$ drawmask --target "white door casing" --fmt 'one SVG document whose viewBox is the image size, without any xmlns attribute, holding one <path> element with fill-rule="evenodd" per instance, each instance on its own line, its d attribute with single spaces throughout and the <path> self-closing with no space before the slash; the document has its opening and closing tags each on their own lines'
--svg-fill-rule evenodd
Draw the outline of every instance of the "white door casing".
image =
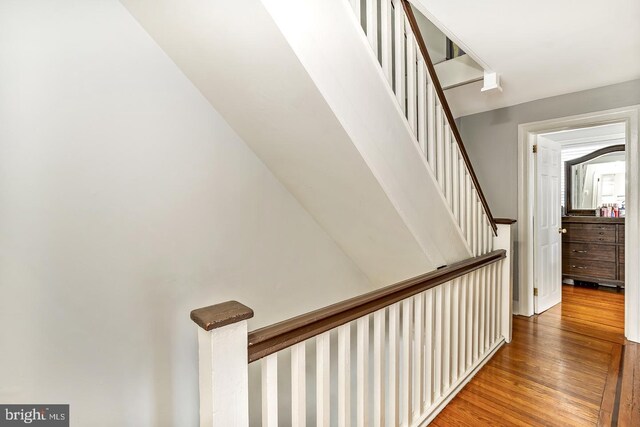
<svg viewBox="0 0 640 427">
<path fill-rule="evenodd" d="M 534 224 L 535 246 L 534 260 L 535 264 L 535 282 L 538 295 L 534 297 L 535 313 L 540 313 L 561 302 L 562 293 L 561 240 L 561 199 L 560 195 L 561 153 L 560 144 L 543 137 L 539 137 L 537 142 L 536 169 L 536 191 Z"/>
<path fill-rule="evenodd" d="M 534 315 L 533 279 L 534 273 L 534 231 L 531 219 L 534 215 L 535 181 L 532 147 L 540 134 L 570 129 L 575 129 L 614 123 L 625 123 L 626 127 L 627 195 L 625 229 L 625 336 L 628 340 L 640 343 L 640 198 L 638 194 L 640 190 L 640 104 L 607 110 L 520 124 L 518 128 L 518 209 L 517 247 L 518 251 L 518 299 L 514 301 L 514 313 L 527 316 Z"/>
</svg>

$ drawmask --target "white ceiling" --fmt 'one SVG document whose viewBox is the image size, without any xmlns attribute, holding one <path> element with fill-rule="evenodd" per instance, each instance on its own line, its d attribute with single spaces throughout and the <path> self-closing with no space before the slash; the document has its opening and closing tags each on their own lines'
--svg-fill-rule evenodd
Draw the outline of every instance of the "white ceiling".
<svg viewBox="0 0 640 427">
<path fill-rule="evenodd" d="M 480 92 L 481 82 L 459 87 L 446 92 L 454 114 L 457 117 L 563 94 L 599 87 L 640 78 L 640 0 L 541 0 L 535 1 L 491 0 L 482 1 L 466 0 L 411 0 L 414 5 L 483 66 L 500 74 L 504 91 Z"/>
</svg>

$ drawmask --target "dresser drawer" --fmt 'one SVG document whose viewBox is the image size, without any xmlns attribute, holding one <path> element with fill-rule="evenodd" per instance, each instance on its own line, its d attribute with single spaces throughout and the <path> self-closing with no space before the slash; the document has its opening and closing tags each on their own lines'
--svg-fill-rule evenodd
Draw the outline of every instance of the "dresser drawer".
<svg viewBox="0 0 640 427">
<path fill-rule="evenodd" d="M 619 225 L 617 226 L 618 234 L 618 243 L 624 243 L 625 241 L 625 225 Z"/>
<path fill-rule="evenodd" d="M 563 258 L 566 258 L 574 260 L 597 260 L 609 262 L 615 262 L 616 258 L 616 246 L 614 245 L 583 243 L 563 243 Z"/>
<path fill-rule="evenodd" d="M 625 265 L 624 263 L 620 263 L 618 267 L 619 274 L 618 275 L 620 281 L 624 281 L 625 279 Z"/>
<path fill-rule="evenodd" d="M 616 224 L 574 224 L 566 224 L 567 232 L 565 236 L 565 241 L 578 242 L 611 243 L 616 243 Z"/>
<path fill-rule="evenodd" d="M 615 262 L 609 262 L 593 260 L 578 260 L 565 258 L 563 261 L 563 274 L 571 276 L 577 276 L 594 278 L 599 279 L 617 280 L 617 266 Z"/>
</svg>

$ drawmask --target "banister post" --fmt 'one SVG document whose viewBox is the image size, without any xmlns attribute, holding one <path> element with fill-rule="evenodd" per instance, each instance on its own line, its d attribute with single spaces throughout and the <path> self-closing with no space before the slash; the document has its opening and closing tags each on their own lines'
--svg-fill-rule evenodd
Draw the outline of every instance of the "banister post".
<svg viewBox="0 0 640 427">
<path fill-rule="evenodd" d="M 253 310 L 235 301 L 218 304 L 193 310 L 190 317 L 198 325 L 199 361 L 200 427 L 249 426 L 248 391 L 248 331 L 247 320 L 253 316 Z"/>
<path fill-rule="evenodd" d="M 501 289 L 501 323 L 500 327 L 506 343 L 511 342 L 512 336 L 512 305 L 513 273 L 512 226 L 516 220 L 497 220 L 497 234 L 494 246 L 497 249 L 504 249 L 506 252 L 506 258 L 501 261 L 499 269 L 499 277 Z"/>
</svg>

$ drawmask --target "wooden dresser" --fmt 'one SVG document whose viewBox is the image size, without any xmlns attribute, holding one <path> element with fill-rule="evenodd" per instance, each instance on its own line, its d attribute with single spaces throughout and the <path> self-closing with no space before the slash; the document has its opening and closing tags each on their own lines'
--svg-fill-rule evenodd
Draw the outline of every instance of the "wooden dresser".
<svg viewBox="0 0 640 427">
<path fill-rule="evenodd" d="M 562 219 L 563 228 L 567 230 L 563 237 L 563 279 L 570 279 L 601 283 L 607 283 L 619 285 L 624 285 L 624 259 L 624 227 L 624 218 L 610 218 L 579 216 L 567 216 Z"/>
</svg>

